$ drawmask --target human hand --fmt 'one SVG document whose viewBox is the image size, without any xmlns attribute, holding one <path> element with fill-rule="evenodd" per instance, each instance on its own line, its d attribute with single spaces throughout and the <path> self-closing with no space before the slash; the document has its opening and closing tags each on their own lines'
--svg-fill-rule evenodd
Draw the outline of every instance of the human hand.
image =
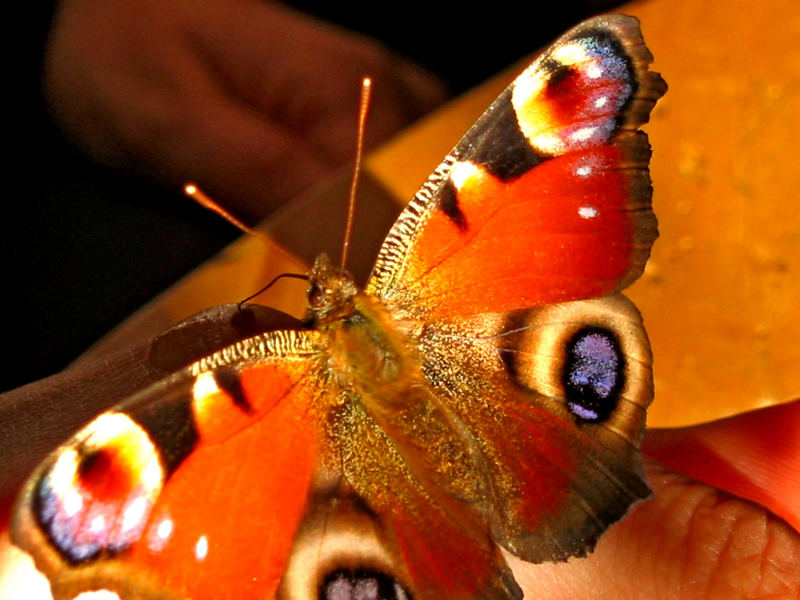
<svg viewBox="0 0 800 600">
<path fill-rule="evenodd" d="M 53 116 L 72 139 L 98 161 L 117 167 L 143 169 L 178 184 L 195 180 L 214 198 L 243 218 L 256 219 L 329 174 L 354 156 L 357 106 L 361 79 L 369 74 L 375 85 L 366 142 L 381 140 L 444 100 L 443 89 L 432 78 L 371 40 L 346 32 L 280 5 L 256 0 L 166 0 L 158 3 L 136 0 L 63 0 L 59 4 L 46 53 L 44 80 L 45 94 Z"/>
<path fill-rule="evenodd" d="M 647 472 L 655 497 L 634 506 L 626 517 L 606 533 L 591 556 L 562 563 L 533 565 L 508 557 L 526 598 L 553 600 L 562 598 L 625 599 L 679 598 L 733 600 L 747 598 L 794 599 L 800 595 L 800 533 L 800 405 L 799 401 L 696 427 L 650 431 L 644 445 Z M 80 366 L 81 372 L 68 372 L 12 393 L 16 402 L 52 401 L 54 389 L 64 396 L 88 398 L 86 410 L 99 411 L 152 380 L 226 344 L 266 329 L 300 327 L 290 317 L 263 307 L 252 307 L 241 315 L 234 305 L 206 311 L 158 337 L 156 341 L 96 364 Z M 21 405 L 20 414 L 40 414 L 32 419 L 15 418 L 16 426 L 4 433 L 28 441 L 24 444 L 0 437 L 0 452 L 5 458 L 16 454 L 17 462 L 6 460 L 4 474 L 18 473 L 18 479 L 41 458 L 40 454 L 59 440 L 41 441 L 56 425 L 48 426 L 47 414 Z M 8 560 L 13 560 L 14 553 L 0 549 L 0 594 L 5 598 L 46 599 L 46 585 L 30 588 L 18 583 L 11 594 L 2 588 L 3 572 L 10 582 Z M 0 399 L 0 415 L 6 424 L 13 415 L 2 410 L 8 407 L 9 394 Z M 20 481 L 7 478 L 0 489 L 14 487 Z"/>
</svg>

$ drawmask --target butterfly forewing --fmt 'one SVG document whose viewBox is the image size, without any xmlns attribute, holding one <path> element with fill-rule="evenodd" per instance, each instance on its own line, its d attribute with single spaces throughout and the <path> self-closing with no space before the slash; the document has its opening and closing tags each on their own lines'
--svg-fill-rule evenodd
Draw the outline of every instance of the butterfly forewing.
<svg viewBox="0 0 800 600">
<path fill-rule="evenodd" d="M 70 598 L 81 590 L 110 589 L 124 598 L 197 598 L 268 597 L 277 590 L 324 443 L 314 411 L 324 393 L 312 332 L 278 331 L 249 339 L 205 360 L 132 398 L 117 409 L 99 417 L 53 455 L 30 480 L 15 517 L 14 534 L 18 544 L 33 551 L 38 566 L 51 579 L 53 592 L 59 598 Z"/>
<path fill-rule="evenodd" d="M 651 59 L 634 19 L 620 16 L 591 19 L 560 38 L 510 85 L 449 154 L 401 215 L 382 247 L 367 289 L 398 310 L 431 317 L 494 312 L 603 295 L 624 288 L 640 274 L 656 235 L 656 222 L 650 207 L 651 190 L 647 169 L 650 151 L 645 134 L 634 130 L 648 118 L 650 108 L 665 89 L 662 79 L 647 69 Z"/>
</svg>

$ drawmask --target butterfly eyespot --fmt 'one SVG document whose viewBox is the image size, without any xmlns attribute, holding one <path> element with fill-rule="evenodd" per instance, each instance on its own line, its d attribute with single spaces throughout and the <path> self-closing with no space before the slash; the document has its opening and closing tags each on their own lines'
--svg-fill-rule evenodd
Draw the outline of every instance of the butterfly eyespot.
<svg viewBox="0 0 800 600">
<path fill-rule="evenodd" d="M 327 575 L 320 588 L 319 600 L 412 600 L 412 595 L 406 590 L 392 577 L 380 572 L 366 569 L 345 570 L 339 569 Z"/>
<path fill-rule="evenodd" d="M 616 337 L 608 330 L 595 327 L 588 327 L 580 330 L 573 335 L 567 346 L 563 384 L 567 399 L 567 408 L 579 419 L 592 422 L 602 422 L 607 420 L 616 407 L 623 384 L 624 362 L 623 355 Z"/>
<path fill-rule="evenodd" d="M 99 417 L 80 434 L 82 439 L 62 451 L 37 482 L 34 498 L 34 512 L 41 528 L 59 552 L 70 562 L 79 563 L 95 558 L 103 552 L 114 553 L 124 550 L 141 537 L 151 509 L 163 483 L 163 472 L 155 448 L 145 432 L 128 417 L 119 413 L 111 413 Z"/>
</svg>

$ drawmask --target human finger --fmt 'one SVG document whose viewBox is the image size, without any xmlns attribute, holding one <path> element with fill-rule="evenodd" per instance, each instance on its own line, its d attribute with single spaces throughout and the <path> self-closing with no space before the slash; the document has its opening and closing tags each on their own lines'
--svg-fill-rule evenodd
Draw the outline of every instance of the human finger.
<svg viewBox="0 0 800 600">
<path fill-rule="evenodd" d="M 800 400 L 790 403 L 761 409 L 711 423 L 688 428 L 651 430 L 648 434 L 643 445 L 644 452 L 669 467 L 693 478 L 765 506 L 800 531 Z"/>
</svg>

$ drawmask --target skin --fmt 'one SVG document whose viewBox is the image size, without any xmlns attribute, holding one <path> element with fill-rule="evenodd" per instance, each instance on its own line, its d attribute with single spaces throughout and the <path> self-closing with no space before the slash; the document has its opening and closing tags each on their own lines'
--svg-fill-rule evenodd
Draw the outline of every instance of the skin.
<svg viewBox="0 0 800 600">
<path fill-rule="evenodd" d="M 179 185 L 192 180 L 236 214 L 251 219 L 262 216 L 353 159 L 355 144 L 356 118 L 361 78 L 368 75 L 375 81 L 367 143 L 380 141 L 440 103 L 444 97 L 443 88 L 419 68 L 395 56 L 380 44 L 280 6 L 258 0 L 171 0 L 160 2 L 129 0 L 64 0 L 58 5 L 45 56 L 44 90 L 52 115 L 71 139 L 98 162 L 155 175 Z"/>
</svg>

